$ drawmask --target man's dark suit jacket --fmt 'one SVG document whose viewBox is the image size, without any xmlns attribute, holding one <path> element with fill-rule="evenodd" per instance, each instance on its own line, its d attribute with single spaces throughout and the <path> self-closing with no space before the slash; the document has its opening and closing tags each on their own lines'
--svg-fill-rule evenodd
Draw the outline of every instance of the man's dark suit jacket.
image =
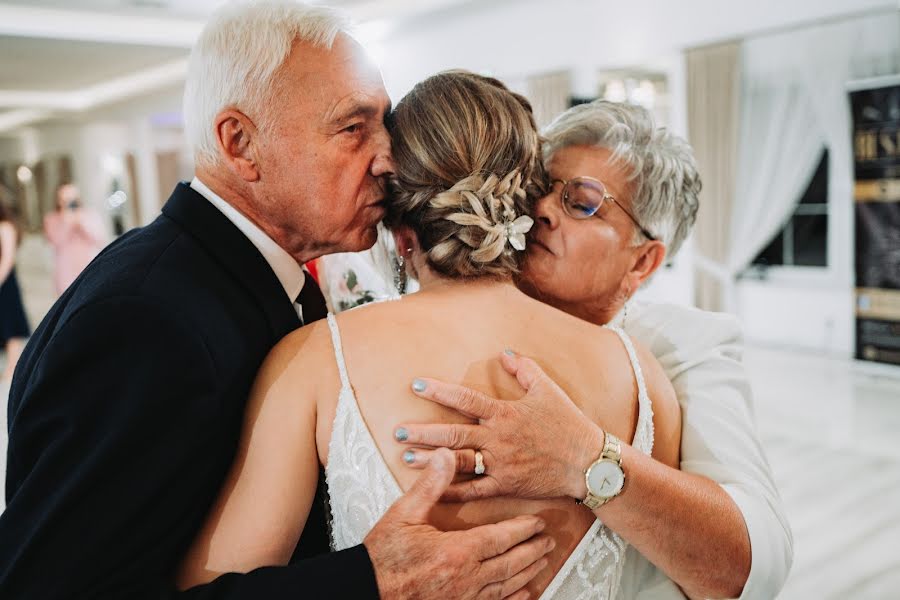
<svg viewBox="0 0 900 600">
<path fill-rule="evenodd" d="M 179 184 L 158 218 L 147 227 L 128 233 L 103 251 L 51 309 L 27 345 L 14 377 L 9 400 L 8 507 L 0 518 L 0 598 L 52 599 L 57 598 L 265 598 L 378 597 L 374 572 L 364 546 L 302 560 L 297 557 L 328 552 L 323 512 L 318 501 L 290 566 L 259 569 L 247 575 L 230 574 L 179 595 L 173 588 L 173 570 L 197 531 L 218 492 L 236 451 L 246 399 L 258 368 L 273 345 L 301 323 L 272 269 L 250 241 L 214 206 L 187 185 Z M 266 498 L 259 497 L 258 510 L 266 510 Z"/>
</svg>

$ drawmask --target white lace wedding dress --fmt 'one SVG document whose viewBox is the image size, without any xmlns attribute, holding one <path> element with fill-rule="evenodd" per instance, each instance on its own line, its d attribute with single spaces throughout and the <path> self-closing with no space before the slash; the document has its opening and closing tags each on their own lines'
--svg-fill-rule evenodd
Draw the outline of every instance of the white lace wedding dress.
<svg viewBox="0 0 900 600">
<path fill-rule="evenodd" d="M 346 369 L 337 322 L 333 315 L 329 313 L 328 320 L 342 384 L 329 444 L 326 476 L 332 516 L 331 541 L 333 549 L 340 550 L 360 544 L 377 521 L 403 493 L 380 453 L 361 415 Z M 540 597 L 546 600 L 580 600 L 615 598 L 619 588 L 627 543 L 596 519 Z M 640 366 L 630 339 L 620 328 L 610 327 L 621 338 L 630 358 L 639 390 L 639 415 L 633 446 L 646 454 L 651 454 L 653 443 L 653 412 Z"/>
</svg>

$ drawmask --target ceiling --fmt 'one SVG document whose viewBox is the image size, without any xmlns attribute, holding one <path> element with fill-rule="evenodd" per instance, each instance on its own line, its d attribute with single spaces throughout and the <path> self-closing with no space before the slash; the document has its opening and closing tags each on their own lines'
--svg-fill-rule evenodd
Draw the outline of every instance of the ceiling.
<svg viewBox="0 0 900 600">
<path fill-rule="evenodd" d="M 171 16 L 185 16 L 198 18 L 208 14 L 224 2 L 224 0 L 79 0 L 72 1 L 63 0 L 6 0 L 4 4 L 10 4 L 34 7 L 81 10 L 94 12 L 141 15 L 155 14 L 153 15 L 165 14 Z"/>
<path fill-rule="evenodd" d="M 227 0 L 0 0 L 0 136 L 9 135 L 24 126 L 60 117 L 76 118 L 179 86 L 183 81 L 189 49 L 199 34 L 207 17 Z M 548 0 L 341 0 L 311 0 L 344 9 L 357 24 L 360 38 L 374 50 L 379 42 L 403 31 L 428 30 L 418 25 L 427 22 L 446 23 L 454 16 L 475 14 L 505 4 L 520 15 L 553 11 Z M 572 0 L 588 4 L 604 14 L 621 10 L 637 12 L 655 5 L 651 0 L 630 3 L 626 9 L 608 0 Z M 686 4 L 677 13 L 688 22 L 719 10 L 710 7 L 720 5 L 704 0 L 681 1 Z M 897 0 L 804 0 L 803 5 L 836 5 L 847 13 L 852 5 L 896 4 Z M 521 36 L 516 27 L 501 27 L 498 35 Z M 633 33 L 637 40 L 647 27 L 641 25 Z M 776 6 L 781 0 L 767 0 L 763 4 Z M 630 21 L 643 22 L 640 14 Z M 617 21 L 628 25 L 620 14 Z"/>
<path fill-rule="evenodd" d="M 183 80 L 189 50 L 209 15 L 228 0 L 0 0 L 0 136 L 23 126 L 67 114 L 80 113 L 166 88 Z M 389 24 L 470 4 L 473 0 L 327 0 L 327 4 L 345 10 L 356 23 L 361 24 L 360 34 L 389 31 Z"/>
<path fill-rule="evenodd" d="M 183 17 L 203 19 L 228 0 L 68 0 L 5 0 L 3 4 L 95 12 L 128 15 Z M 370 0 L 330 0 L 326 2 L 314 1 L 310 3 L 348 8 L 356 5 L 371 4 Z"/>
<path fill-rule="evenodd" d="M 144 45 L 128 45 L 93 42 L 5 36 L 0 36 L 0 47 L 2 54 L 0 61 L 0 88 L 7 90 L 66 91 L 97 84 L 186 56 L 186 50 L 178 48 L 167 48 Z"/>
</svg>

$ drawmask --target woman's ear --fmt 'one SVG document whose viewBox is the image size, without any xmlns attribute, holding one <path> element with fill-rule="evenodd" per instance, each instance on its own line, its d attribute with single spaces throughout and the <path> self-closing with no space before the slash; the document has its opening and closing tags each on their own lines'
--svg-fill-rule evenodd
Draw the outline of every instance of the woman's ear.
<svg viewBox="0 0 900 600">
<path fill-rule="evenodd" d="M 254 124 L 246 115 L 235 109 L 225 109 L 216 116 L 215 123 L 215 131 L 220 153 L 225 163 L 243 180 L 249 182 L 259 181 L 260 176 L 260 169 L 255 157 L 254 146 L 256 140 L 257 130 Z"/>
<path fill-rule="evenodd" d="M 404 256 L 404 259 L 409 260 L 412 253 L 419 250 L 419 245 L 417 236 L 409 226 L 402 225 L 393 229 L 392 232 L 398 256 Z"/>
<path fill-rule="evenodd" d="M 392 231 L 396 247 L 397 254 L 403 257 L 405 262 L 407 274 L 412 278 L 418 280 L 420 279 L 420 270 L 424 265 L 418 238 L 415 232 L 409 226 L 399 226 Z"/>
<path fill-rule="evenodd" d="M 635 291 L 655 273 L 664 262 L 666 255 L 666 247 L 663 242 L 656 240 L 650 240 L 636 248 L 633 262 L 631 268 L 626 276 L 628 283 L 628 290 Z"/>
</svg>

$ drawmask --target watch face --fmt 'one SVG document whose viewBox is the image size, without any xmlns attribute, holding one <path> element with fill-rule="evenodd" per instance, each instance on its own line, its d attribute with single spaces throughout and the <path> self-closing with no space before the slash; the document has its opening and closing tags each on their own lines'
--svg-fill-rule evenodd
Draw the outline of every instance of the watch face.
<svg viewBox="0 0 900 600">
<path fill-rule="evenodd" d="M 624 473 L 618 464 L 610 460 L 604 460 L 595 464 L 590 468 L 587 479 L 587 482 L 590 492 L 594 495 L 605 498 L 614 496 L 620 492 L 624 483 Z"/>
</svg>

